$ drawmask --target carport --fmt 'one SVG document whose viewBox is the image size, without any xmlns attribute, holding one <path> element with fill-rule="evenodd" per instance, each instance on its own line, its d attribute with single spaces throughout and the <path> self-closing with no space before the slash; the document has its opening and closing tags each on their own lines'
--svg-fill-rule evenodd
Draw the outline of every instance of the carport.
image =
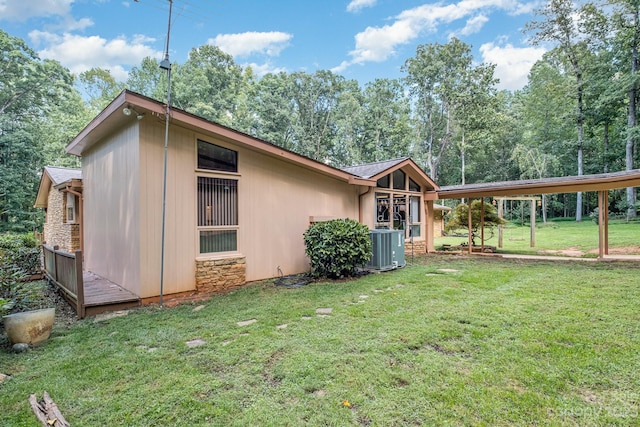
<svg viewBox="0 0 640 427">
<path fill-rule="evenodd" d="M 483 204 L 486 197 L 531 197 L 543 194 L 572 193 L 595 191 L 598 193 L 599 222 L 599 259 L 603 259 L 608 253 L 608 210 L 609 206 L 608 199 L 608 191 L 615 189 L 640 186 L 640 168 L 629 171 L 577 176 L 558 177 L 526 180 L 495 182 L 460 185 L 441 187 L 430 196 L 434 199 L 469 199 L 469 207 L 472 199 L 481 199 Z M 471 209 L 469 209 L 469 253 L 473 251 L 471 239 Z M 484 237 L 481 243 L 484 247 Z"/>
</svg>

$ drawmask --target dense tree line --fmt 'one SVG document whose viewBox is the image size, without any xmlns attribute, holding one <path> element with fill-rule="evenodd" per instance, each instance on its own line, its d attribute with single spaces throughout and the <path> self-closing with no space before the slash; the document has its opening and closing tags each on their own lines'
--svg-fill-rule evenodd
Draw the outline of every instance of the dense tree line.
<svg viewBox="0 0 640 427">
<path fill-rule="evenodd" d="M 173 63 L 171 93 L 172 105 L 336 167 L 410 156 L 441 185 L 586 174 L 635 169 L 638 164 L 638 45 L 640 41 L 640 4 L 634 0 L 614 0 L 606 9 L 595 3 L 575 3 L 569 0 L 549 0 L 525 28 L 532 44 L 546 44 L 550 49 L 530 71 L 528 84 L 519 92 L 497 91 L 493 64 L 475 63 L 469 45 L 455 38 L 444 44 L 435 43 L 419 45 L 414 56 L 405 60 L 403 79 L 377 79 L 364 85 L 329 71 L 278 73 L 256 77 L 251 69 L 236 64 L 232 57 L 211 44 L 193 48 L 184 64 Z M 166 98 L 167 78 L 155 59 L 147 58 L 131 70 L 127 82 L 117 82 L 107 70 L 93 69 L 74 77 L 55 61 L 41 60 L 25 42 L 0 31 L 0 231 L 32 229 L 41 219 L 32 207 L 41 168 L 46 164 L 74 166 L 77 160 L 64 154 L 64 146 L 124 87 L 161 101 Z M 543 197 L 543 214 L 555 216 L 575 216 L 577 220 L 597 206 L 594 194 L 571 194 Z M 635 188 L 612 193 L 612 209 L 634 219 L 638 203 Z"/>
</svg>

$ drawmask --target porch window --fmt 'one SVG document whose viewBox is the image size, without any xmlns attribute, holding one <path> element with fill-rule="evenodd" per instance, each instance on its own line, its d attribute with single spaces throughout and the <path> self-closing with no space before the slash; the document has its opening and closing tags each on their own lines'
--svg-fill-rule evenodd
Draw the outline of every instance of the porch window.
<svg viewBox="0 0 640 427">
<path fill-rule="evenodd" d="M 197 163 L 197 169 L 228 172 L 238 172 L 237 163 L 237 152 L 223 147 L 200 140 L 197 140 L 197 147 L 198 154 Z"/>
<path fill-rule="evenodd" d="M 198 177 L 198 218 L 199 254 L 237 251 L 238 212 L 238 180 L 209 177 Z"/>
</svg>

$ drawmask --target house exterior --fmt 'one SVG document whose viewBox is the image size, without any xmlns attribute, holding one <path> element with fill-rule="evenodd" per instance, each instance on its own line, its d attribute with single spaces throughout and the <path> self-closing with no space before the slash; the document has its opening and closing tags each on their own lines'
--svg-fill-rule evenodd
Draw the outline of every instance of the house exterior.
<svg viewBox="0 0 640 427">
<path fill-rule="evenodd" d="M 405 242 L 412 244 L 415 254 L 433 248 L 433 204 L 438 187 L 411 159 L 405 158 L 341 170 L 294 153 L 277 146 L 177 109 L 171 109 L 167 142 L 163 295 L 200 291 L 204 292 L 225 290 L 251 281 L 307 271 L 309 266 L 305 253 L 302 235 L 312 222 L 336 218 L 352 218 L 372 228 L 392 228 L 405 230 Z M 67 146 L 67 152 L 82 157 L 82 226 L 85 269 L 110 280 L 148 300 L 159 297 L 161 278 L 165 124 L 166 105 L 129 91 L 124 91 Z"/>
<path fill-rule="evenodd" d="M 52 246 L 57 246 L 62 250 L 72 253 L 81 249 L 82 235 L 81 225 L 82 171 L 77 169 L 47 166 L 43 170 L 35 204 L 35 208 L 43 208 L 45 212 L 45 221 L 43 231 L 43 241 Z"/>
</svg>

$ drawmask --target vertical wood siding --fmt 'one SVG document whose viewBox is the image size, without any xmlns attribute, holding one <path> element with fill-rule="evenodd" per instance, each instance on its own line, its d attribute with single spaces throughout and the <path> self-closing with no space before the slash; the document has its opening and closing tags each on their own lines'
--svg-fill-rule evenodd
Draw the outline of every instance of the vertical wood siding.
<svg viewBox="0 0 640 427">
<path fill-rule="evenodd" d="M 85 251 L 85 268 L 118 284 L 135 293 L 139 293 L 140 275 L 139 249 L 140 247 L 139 182 L 138 122 L 133 122 L 130 126 L 109 137 L 108 143 L 102 143 L 83 155 L 83 178 L 85 211 L 84 215 Z"/>
</svg>

